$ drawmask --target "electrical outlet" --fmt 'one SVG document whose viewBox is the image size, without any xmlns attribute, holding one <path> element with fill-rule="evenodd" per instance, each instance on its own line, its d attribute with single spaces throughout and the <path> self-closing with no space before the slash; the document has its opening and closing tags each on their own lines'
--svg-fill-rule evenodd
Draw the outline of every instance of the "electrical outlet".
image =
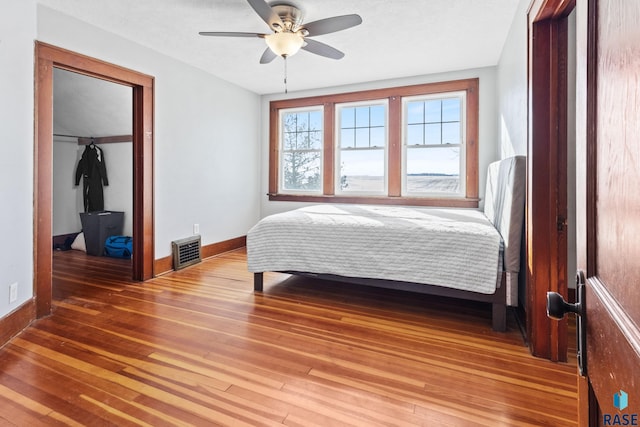
<svg viewBox="0 0 640 427">
<path fill-rule="evenodd" d="M 199 232 L 199 224 L 193 224 L 193 234 L 195 235 L 199 234 L 200 230 Z"/>
<path fill-rule="evenodd" d="M 15 283 L 10 284 L 9 289 L 10 293 L 9 298 L 9 303 L 12 303 L 16 301 L 17 300 L 18 292 L 18 284 L 17 282 Z"/>
</svg>

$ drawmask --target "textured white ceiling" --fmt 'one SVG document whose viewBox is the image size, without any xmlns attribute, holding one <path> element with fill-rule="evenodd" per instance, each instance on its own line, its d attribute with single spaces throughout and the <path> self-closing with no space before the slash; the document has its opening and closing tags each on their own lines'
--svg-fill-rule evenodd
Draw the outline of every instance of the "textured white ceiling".
<svg viewBox="0 0 640 427">
<path fill-rule="evenodd" d="M 342 60 L 332 60 L 303 51 L 287 59 L 289 91 L 302 90 L 496 65 L 514 16 L 518 0 L 292 0 L 304 12 L 305 22 L 341 15 L 355 13 L 362 17 L 363 23 L 357 27 L 314 38 L 345 52 Z M 284 63 L 280 57 L 265 66 L 258 63 L 266 46 L 263 39 L 255 38 L 205 37 L 198 35 L 198 31 L 230 31 L 266 33 L 270 30 L 245 0 L 38 0 L 42 4 L 207 71 L 223 79 L 260 94 L 283 92 Z"/>
</svg>

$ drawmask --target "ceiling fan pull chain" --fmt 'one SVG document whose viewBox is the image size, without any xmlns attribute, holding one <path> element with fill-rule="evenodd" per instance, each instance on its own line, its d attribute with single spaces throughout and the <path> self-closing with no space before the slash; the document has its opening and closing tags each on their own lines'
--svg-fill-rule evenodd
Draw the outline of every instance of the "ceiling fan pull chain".
<svg viewBox="0 0 640 427">
<path fill-rule="evenodd" d="M 288 92 L 287 85 L 287 57 L 285 56 L 283 56 L 284 60 L 284 78 L 285 94 L 289 93 Z"/>
</svg>

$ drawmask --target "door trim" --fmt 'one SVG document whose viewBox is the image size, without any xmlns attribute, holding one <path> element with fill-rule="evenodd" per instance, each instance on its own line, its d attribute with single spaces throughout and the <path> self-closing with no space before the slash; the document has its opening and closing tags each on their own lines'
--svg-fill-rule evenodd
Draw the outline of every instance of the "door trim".
<svg viewBox="0 0 640 427">
<path fill-rule="evenodd" d="M 597 136 L 596 130 L 597 94 L 597 22 L 596 5 L 594 0 L 584 0 L 579 5 L 576 18 L 576 42 L 577 46 L 576 71 L 576 219 L 576 266 L 586 272 L 587 277 L 595 276 L 596 254 L 595 246 L 596 240 L 595 225 L 597 176 L 596 150 Z M 585 427 L 598 425 L 600 417 L 598 402 L 588 377 L 578 375 L 578 426 Z"/>
<path fill-rule="evenodd" d="M 35 99 L 34 124 L 35 128 L 34 155 L 34 294 L 36 301 L 36 318 L 50 314 L 52 295 L 52 234 L 53 118 L 53 68 L 58 68 L 132 87 L 133 91 L 133 224 L 134 246 L 132 261 L 134 280 L 145 280 L 153 278 L 154 242 L 153 187 L 153 111 L 154 77 L 41 42 L 35 42 Z"/>
<path fill-rule="evenodd" d="M 528 173 L 526 226 L 527 270 L 527 332 L 532 354 L 556 361 L 567 361 L 567 321 L 551 321 L 544 310 L 547 291 L 557 292 L 568 299 L 568 278 L 574 276 L 567 273 L 567 231 L 563 221 L 567 218 L 567 178 L 566 174 L 567 144 L 567 17 L 575 6 L 575 0 L 534 0 L 528 11 Z"/>
</svg>

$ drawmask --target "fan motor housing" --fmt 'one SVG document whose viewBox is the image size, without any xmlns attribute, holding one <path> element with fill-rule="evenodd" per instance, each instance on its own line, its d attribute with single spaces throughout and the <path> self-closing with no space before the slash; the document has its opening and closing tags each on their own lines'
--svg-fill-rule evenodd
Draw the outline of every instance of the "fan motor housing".
<svg viewBox="0 0 640 427">
<path fill-rule="evenodd" d="M 278 15 L 285 25 L 285 29 L 291 31 L 295 31 L 302 23 L 304 17 L 301 9 L 300 9 L 292 3 L 278 1 L 271 4 L 270 5 L 274 12 Z"/>
</svg>

